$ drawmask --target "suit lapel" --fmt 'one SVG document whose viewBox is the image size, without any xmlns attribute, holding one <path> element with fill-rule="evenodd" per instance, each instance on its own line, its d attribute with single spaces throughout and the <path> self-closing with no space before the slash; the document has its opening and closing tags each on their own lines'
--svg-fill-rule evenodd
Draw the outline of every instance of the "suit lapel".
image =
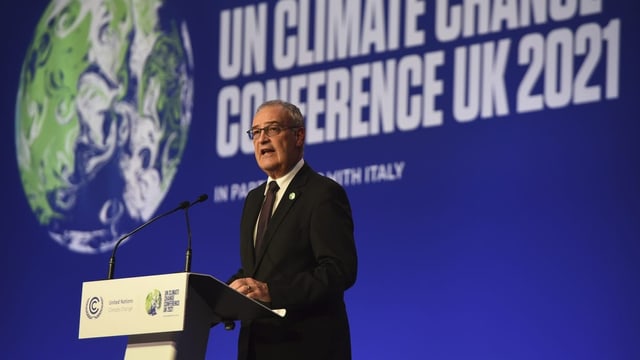
<svg viewBox="0 0 640 360">
<path fill-rule="evenodd" d="M 247 200 L 246 211 L 248 218 L 248 225 L 243 228 L 245 232 L 242 237 L 244 243 L 242 247 L 245 254 L 252 261 L 248 262 L 252 265 L 255 264 L 254 243 L 254 232 L 255 226 L 264 198 L 264 194 L 266 186 L 266 181 L 256 191 L 249 194 Z M 250 274 L 254 271 L 247 269 Z"/>
<path fill-rule="evenodd" d="M 296 175 L 286 190 L 269 222 L 262 245 L 257 254 L 256 257 L 254 272 L 259 268 L 261 261 L 280 225 L 296 201 L 302 196 L 304 187 L 307 182 L 310 168 L 306 163 Z"/>
</svg>

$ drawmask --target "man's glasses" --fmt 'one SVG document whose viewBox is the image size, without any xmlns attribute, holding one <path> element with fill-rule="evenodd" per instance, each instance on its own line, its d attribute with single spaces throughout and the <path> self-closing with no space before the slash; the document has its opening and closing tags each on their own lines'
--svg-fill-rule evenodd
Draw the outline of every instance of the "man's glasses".
<svg viewBox="0 0 640 360">
<path fill-rule="evenodd" d="M 276 124 L 271 124 L 273 125 L 268 125 L 262 128 L 253 128 L 247 131 L 246 132 L 251 140 L 256 139 L 254 138 L 259 138 L 261 133 L 264 132 L 267 137 L 273 137 L 279 135 L 283 130 L 292 129 L 297 129 L 301 126 L 284 126 Z"/>
</svg>

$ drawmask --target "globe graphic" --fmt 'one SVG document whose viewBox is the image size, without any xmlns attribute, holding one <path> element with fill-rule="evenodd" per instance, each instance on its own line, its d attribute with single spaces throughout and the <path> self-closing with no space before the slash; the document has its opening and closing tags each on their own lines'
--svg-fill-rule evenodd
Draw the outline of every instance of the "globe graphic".
<svg viewBox="0 0 640 360">
<path fill-rule="evenodd" d="M 145 308 L 146 312 L 150 315 L 157 315 L 158 311 L 162 305 L 162 297 L 161 293 L 158 289 L 154 289 L 154 290 L 147 294 L 145 301 Z"/>
<path fill-rule="evenodd" d="M 164 198 L 177 172 L 187 141 L 193 98 L 193 65 L 188 30 L 185 22 L 171 17 L 164 1 L 60 0 L 50 2 L 38 23 L 22 67 L 16 106 L 16 132 L 17 161 L 24 190 L 34 215 L 53 240 L 77 253 L 99 253 L 111 250 L 119 238 L 152 217 Z"/>
</svg>

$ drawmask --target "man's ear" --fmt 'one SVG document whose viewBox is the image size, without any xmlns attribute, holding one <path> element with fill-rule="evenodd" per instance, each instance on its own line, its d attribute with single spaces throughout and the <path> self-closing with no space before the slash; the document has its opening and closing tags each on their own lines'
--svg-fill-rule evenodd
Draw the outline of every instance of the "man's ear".
<svg viewBox="0 0 640 360">
<path fill-rule="evenodd" d="M 299 128 L 301 129 L 296 129 L 296 145 L 301 147 L 302 146 L 304 145 L 305 136 L 305 132 L 304 128 Z"/>
</svg>

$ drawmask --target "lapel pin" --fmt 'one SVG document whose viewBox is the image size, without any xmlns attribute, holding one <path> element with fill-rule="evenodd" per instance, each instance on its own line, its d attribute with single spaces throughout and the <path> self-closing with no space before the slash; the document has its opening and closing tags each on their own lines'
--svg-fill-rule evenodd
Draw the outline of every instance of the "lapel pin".
<svg viewBox="0 0 640 360">
<path fill-rule="evenodd" d="M 294 192 L 293 192 L 289 194 L 289 200 L 294 200 L 296 196 Z"/>
</svg>

